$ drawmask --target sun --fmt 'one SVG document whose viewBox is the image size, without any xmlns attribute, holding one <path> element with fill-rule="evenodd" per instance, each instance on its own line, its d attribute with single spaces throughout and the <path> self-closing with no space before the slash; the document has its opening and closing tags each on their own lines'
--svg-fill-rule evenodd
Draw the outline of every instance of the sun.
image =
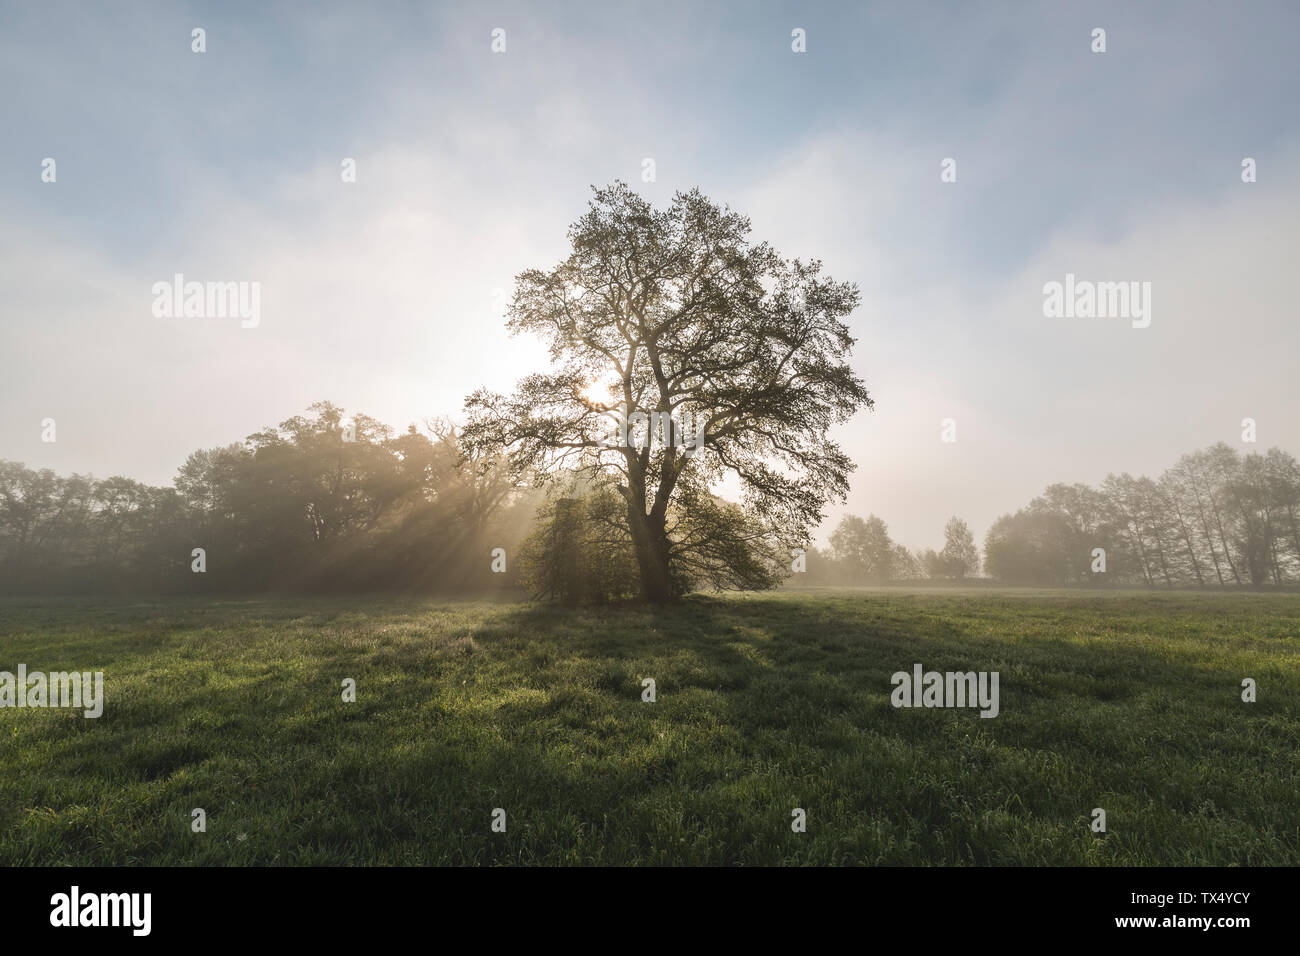
<svg viewBox="0 0 1300 956">
<path fill-rule="evenodd" d="M 600 406 L 608 405 L 611 399 L 614 386 L 594 378 L 578 391 L 579 396 L 590 404 Z"/>
</svg>

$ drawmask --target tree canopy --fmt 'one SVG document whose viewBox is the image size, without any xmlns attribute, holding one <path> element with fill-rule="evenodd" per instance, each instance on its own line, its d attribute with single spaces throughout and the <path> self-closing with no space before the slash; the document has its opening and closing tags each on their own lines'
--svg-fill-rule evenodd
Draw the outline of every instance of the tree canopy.
<svg viewBox="0 0 1300 956">
<path fill-rule="evenodd" d="M 750 220 L 707 199 L 698 189 L 676 194 L 668 208 L 657 211 L 624 183 L 596 190 L 588 211 L 569 229 L 570 255 L 551 269 L 521 272 L 508 314 L 511 331 L 535 333 L 547 342 L 554 368 L 524 378 L 510 397 L 480 389 L 466 400 L 465 447 L 504 456 L 518 479 L 528 474 L 540 480 L 567 471 L 615 484 L 637 564 L 641 598 L 668 601 L 703 580 L 738 587 L 768 586 L 780 577 L 771 562 L 806 544 L 830 498 L 844 499 L 853 465 L 828 432 L 873 401 L 846 359 L 854 342 L 842 320 L 858 306 L 858 287 L 823 276 L 821 262 L 783 258 L 766 243 L 750 243 Z M 738 481 L 744 501 L 733 510 L 714 509 L 708 489 L 730 476 Z"/>
</svg>

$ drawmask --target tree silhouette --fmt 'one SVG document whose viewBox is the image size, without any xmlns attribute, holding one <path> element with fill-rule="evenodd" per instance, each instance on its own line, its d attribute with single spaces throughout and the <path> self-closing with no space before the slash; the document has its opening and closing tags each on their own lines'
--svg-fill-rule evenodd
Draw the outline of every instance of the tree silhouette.
<svg viewBox="0 0 1300 956">
<path fill-rule="evenodd" d="M 717 538 L 674 533 L 673 505 L 683 493 L 706 504 L 706 490 L 730 474 L 743 488 L 743 519 L 704 524 L 733 532 L 726 552 L 741 557 L 732 545 L 755 542 L 754 523 L 766 530 L 760 551 L 773 555 L 806 545 L 828 499 L 845 497 L 852 463 L 826 433 L 872 400 L 845 360 L 854 342 L 842 321 L 858 304 L 857 286 L 823 277 L 820 262 L 783 259 L 765 243 L 749 243 L 750 220 L 709 200 L 698 189 L 676 194 L 667 210 L 655 210 L 622 182 L 596 190 L 587 213 L 570 228 L 571 254 L 551 270 L 521 272 L 508 314 L 511 331 L 536 333 L 547 340 L 555 369 L 527 376 L 510 397 L 479 390 L 466 399 L 465 447 L 503 452 L 517 475 L 539 478 L 565 471 L 612 478 L 623 501 L 644 600 L 669 601 L 691 583 L 691 565 L 717 566 Z M 740 574 L 736 586 L 767 586 L 774 578 L 766 561 L 754 561 L 756 575 Z"/>
</svg>

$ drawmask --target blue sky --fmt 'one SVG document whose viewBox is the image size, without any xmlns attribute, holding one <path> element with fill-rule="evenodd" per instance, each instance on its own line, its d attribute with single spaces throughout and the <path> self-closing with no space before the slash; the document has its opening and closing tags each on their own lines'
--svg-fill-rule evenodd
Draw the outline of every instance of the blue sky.
<svg viewBox="0 0 1300 956">
<path fill-rule="evenodd" d="M 460 410 L 461 397 L 482 383 L 500 389 L 546 362 L 540 343 L 505 337 L 500 308 L 515 273 L 562 257 L 566 226 L 582 212 L 591 185 L 624 178 L 657 203 L 692 185 L 752 216 L 756 236 L 863 286 L 855 363 L 879 404 L 839 434 L 859 466 L 847 511 L 879 513 L 909 546 L 937 545 L 948 514 L 963 515 L 978 532 L 1055 480 L 1099 481 L 1108 471 L 1159 472 L 1185 450 L 1239 437 L 1242 416 L 1259 420 L 1260 443 L 1300 452 L 1295 383 L 1294 226 L 1300 208 L 1299 9 L 1290 4 L 669 4 L 536 2 L 525 4 L 0 4 L 0 327 L 5 356 L 0 394 L 0 456 L 56 469 L 168 482 L 189 450 L 233 441 L 325 397 L 398 425 Z M 1147 330 L 1116 321 L 1044 319 L 1041 286 L 1070 272 L 1100 280 L 1152 280 L 1155 317 Z M 198 279 L 261 281 L 261 325 L 154 319 L 149 288 L 177 271 Z M 958 443 L 938 442 L 940 418 L 957 420 Z M 56 417 L 59 442 L 41 444 L 39 422 Z M 1240 182 L 1242 157 L 1258 160 L 1259 182 Z M 358 182 L 339 182 L 342 158 L 357 158 Z M 957 159 L 957 183 L 938 181 L 942 158 Z M 207 53 L 190 52 L 191 28 L 207 30 Z M 807 30 L 807 53 L 790 52 L 792 28 Z M 57 159 L 57 183 L 40 181 L 42 158 Z M 492 28 L 506 29 L 507 53 L 490 52 Z M 1090 51 L 1092 28 L 1107 30 L 1107 53 Z M 640 182 L 643 158 L 655 159 L 656 182 Z"/>
</svg>

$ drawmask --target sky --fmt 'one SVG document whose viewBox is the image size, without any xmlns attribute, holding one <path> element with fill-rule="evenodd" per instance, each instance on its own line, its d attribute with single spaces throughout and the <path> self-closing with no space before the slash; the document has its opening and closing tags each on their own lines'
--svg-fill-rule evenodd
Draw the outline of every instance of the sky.
<svg viewBox="0 0 1300 956">
<path fill-rule="evenodd" d="M 937 549 L 949 515 L 965 518 L 977 535 L 1056 481 L 1099 483 L 1110 471 L 1157 475 L 1184 453 L 1221 440 L 1249 452 L 1277 445 L 1300 455 L 1295 257 L 1300 244 L 1300 7 L 1292 3 L 739 3 L 28 4 L 0 1 L 0 457 L 35 467 L 168 484 L 190 451 L 234 442 L 326 399 L 400 428 L 431 416 L 461 416 L 463 397 L 482 385 L 501 391 L 549 362 L 543 342 L 507 334 L 503 312 L 519 271 L 552 266 L 567 254 L 566 227 L 584 212 L 592 187 L 623 179 L 658 206 L 692 186 L 752 218 L 753 236 L 861 287 L 852 362 L 877 404 L 834 432 L 856 465 L 848 502 L 830 504 L 821 540 L 844 513 L 881 515 L 899 542 Z M 155 316 L 153 286 L 179 272 L 192 280 L 260 282 L 260 322 Z M 1151 283 L 1149 326 L 1120 317 L 1045 317 L 1044 284 L 1078 280 Z M 1244 417 L 1256 419 L 1257 445 L 1241 441 Z M 344 159 L 356 160 L 356 182 L 341 181 Z M 41 441 L 45 418 L 56 420 L 57 441 Z M 206 52 L 192 52 L 193 29 L 205 30 Z M 956 181 L 942 182 L 943 160 L 955 159 Z M 1255 160 L 1255 182 L 1242 182 L 1244 158 Z M 806 51 L 792 50 L 794 29 L 804 30 Z"/>
</svg>

